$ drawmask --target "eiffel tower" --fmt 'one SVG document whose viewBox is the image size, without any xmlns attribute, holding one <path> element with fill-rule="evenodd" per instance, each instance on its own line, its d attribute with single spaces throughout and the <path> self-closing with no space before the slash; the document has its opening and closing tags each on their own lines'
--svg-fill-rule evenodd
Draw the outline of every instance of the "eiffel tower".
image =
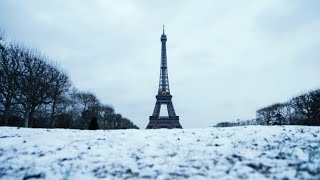
<svg viewBox="0 0 320 180">
<path fill-rule="evenodd" d="M 172 100 L 172 95 L 170 95 L 169 85 L 168 74 L 167 61 L 166 48 L 166 44 L 167 38 L 164 32 L 164 25 L 163 28 L 163 33 L 161 36 L 162 47 L 161 52 L 161 59 L 160 76 L 158 94 L 156 97 L 157 100 L 155 106 L 152 116 L 149 117 L 149 124 L 147 125 L 147 129 L 151 129 L 166 128 L 170 129 L 173 128 L 182 128 L 181 124 L 179 122 L 179 116 L 176 115 L 171 98 Z M 160 113 L 161 105 L 165 104 L 167 107 L 168 116 L 160 116 Z"/>
</svg>

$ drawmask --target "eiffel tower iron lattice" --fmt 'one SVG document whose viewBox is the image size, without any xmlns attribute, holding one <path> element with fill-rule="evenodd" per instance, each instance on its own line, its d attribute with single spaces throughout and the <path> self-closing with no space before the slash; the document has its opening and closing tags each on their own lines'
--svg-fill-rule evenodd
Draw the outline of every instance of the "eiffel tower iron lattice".
<svg viewBox="0 0 320 180">
<path fill-rule="evenodd" d="M 160 75 L 159 84 L 158 95 L 156 95 L 156 102 L 154 110 L 152 116 L 149 117 L 149 124 L 147 125 L 147 129 L 170 128 L 168 129 L 175 128 L 182 128 L 182 127 L 179 121 L 179 116 L 176 115 L 173 105 L 172 100 L 172 96 L 170 93 L 169 85 L 168 72 L 167 62 L 166 45 L 167 38 L 164 32 L 164 25 L 163 27 L 163 33 L 161 36 L 162 47 L 161 50 L 161 58 Z M 167 106 L 168 116 L 160 116 L 161 105 L 165 105 Z"/>
</svg>

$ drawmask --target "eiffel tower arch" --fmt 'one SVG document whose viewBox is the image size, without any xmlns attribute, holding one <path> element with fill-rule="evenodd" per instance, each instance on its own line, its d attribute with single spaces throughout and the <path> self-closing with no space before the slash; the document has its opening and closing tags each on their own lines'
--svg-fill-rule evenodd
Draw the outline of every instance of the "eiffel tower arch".
<svg viewBox="0 0 320 180">
<path fill-rule="evenodd" d="M 164 27 L 163 29 L 163 33 L 161 36 L 162 47 L 161 50 L 161 55 L 160 76 L 158 94 L 157 96 L 156 94 L 156 102 L 152 116 L 149 117 L 149 124 L 147 125 L 147 129 L 153 129 L 166 128 L 170 129 L 175 128 L 182 128 L 182 127 L 179 121 L 179 116 L 176 115 L 173 105 L 172 100 L 172 96 L 170 93 L 169 85 L 168 72 L 167 62 L 166 45 L 167 38 L 164 32 Z M 162 104 L 167 106 L 168 116 L 160 116 L 160 112 Z"/>
</svg>

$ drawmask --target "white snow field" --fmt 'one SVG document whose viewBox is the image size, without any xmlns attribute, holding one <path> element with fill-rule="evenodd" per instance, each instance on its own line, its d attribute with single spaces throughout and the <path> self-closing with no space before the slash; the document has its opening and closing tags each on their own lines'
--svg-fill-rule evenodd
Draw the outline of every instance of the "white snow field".
<svg viewBox="0 0 320 180">
<path fill-rule="evenodd" d="M 93 179 L 99 178 L 110 179 L 260 179 L 320 179 L 320 127 L 288 126 L 249 126 L 245 127 L 213 128 L 198 129 L 152 130 L 118 130 L 108 131 L 101 130 L 93 131 L 85 130 L 37 129 L 6 127 L 0 127 L 0 179 Z"/>
</svg>

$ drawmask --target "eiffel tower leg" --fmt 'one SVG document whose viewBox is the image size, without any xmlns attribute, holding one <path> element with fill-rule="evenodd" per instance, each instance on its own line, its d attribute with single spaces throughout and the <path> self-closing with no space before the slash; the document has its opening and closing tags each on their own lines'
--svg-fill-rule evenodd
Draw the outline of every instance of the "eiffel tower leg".
<svg viewBox="0 0 320 180">
<path fill-rule="evenodd" d="M 160 115 L 161 103 L 157 101 L 155 105 L 154 112 L 153 110 L 153 115 L 151 116 L 159 116 Z"/>
<path fill-rule="evenodd" d="M 173 104 L 171 101 L 167 103 L 167 107 L 169 116 L 176 116 L 175 110 L 174 109 Z"/>
</svg>

